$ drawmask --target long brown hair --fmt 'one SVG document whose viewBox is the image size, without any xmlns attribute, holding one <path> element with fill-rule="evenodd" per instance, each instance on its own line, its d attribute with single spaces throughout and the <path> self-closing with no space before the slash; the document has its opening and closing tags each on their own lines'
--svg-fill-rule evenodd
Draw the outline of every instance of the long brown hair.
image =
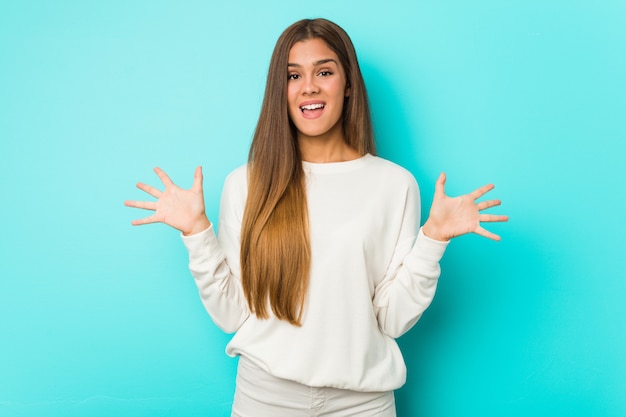
<svg viewBox="0 0 626 417">
<path fill-rule="evenodd" d="M 350 94 L 345 100 L 342 116 L 343 133 L 347 144 L 361 154 L 376 154 L 367 94 L 352 42 L 344 30 L 334 23 L 324 19 L 305 19 L 295 23 L 285 30 L 277 41 L 270 63 L 262 108 L 249 153 L 248 170 L 248 193 L 241 231 L 241 269 L 243 289 L 250 309 L 260 318 L 269 318 L 268 303 L 277 318 L 287 320 L 290 324 L 300 325 L 308 284 L 311 260 L 308 215 L 304 174 L 295 126 L 289 118 L 287 101 L 288 57 L 292 46 L 297 42 L 315 38 L 321 39 L 336 53 L 345 72 Z"/>
</svg>

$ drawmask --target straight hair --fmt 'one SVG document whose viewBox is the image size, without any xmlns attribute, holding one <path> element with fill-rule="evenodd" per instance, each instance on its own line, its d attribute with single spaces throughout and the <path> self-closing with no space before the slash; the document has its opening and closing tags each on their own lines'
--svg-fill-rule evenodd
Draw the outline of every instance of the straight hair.
<svg viewBox="0 0 626 417">
<path fill-rule="evenodd" d="M 336 53 L 345 72 L 350 94 L 345 100 L 342 115 L 343 134 L 347 144 L 360 154 L 376 154 L 368 98 L 353 44 L 346 32 L 336 24 L 325 19 L 305 19 L 294 23 L 283 32 L 276 43 L 270 62 L 264 98 L 248 157 L 248 193 L 241 229 L 241 278 L 245 296 L 250 309 L 258 318 L 269 318 L 269 308 L 277 318 L 301 326 L 310 273 L 311 254 L 305 180 L 296 128 L 289 116 L 287 100 L 288 62 L 289 52 L 295 43 L 311 39 L 321 39 Z"/>
</svg>

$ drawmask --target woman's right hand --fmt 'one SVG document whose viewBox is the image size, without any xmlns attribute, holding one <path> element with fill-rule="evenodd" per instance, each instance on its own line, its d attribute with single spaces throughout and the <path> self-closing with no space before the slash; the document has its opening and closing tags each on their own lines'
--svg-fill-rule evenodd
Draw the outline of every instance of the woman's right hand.
<svg viewBox="0 0 626 417">
<path fill-rule="evenodd" d="M 208 228 L 211 224 L 206 215 L 205 209 L 202 182 L 202 170 L 199 166 L 195 171 L 193 185 L 189 190 L 185 190 L 175 185 L 165 172 L 159 168 L 153 169 L 165 187 L 163 192 L 151 186 L 139 182 L 136 187 L 156 198 L 155 202 L 125 200 L 125 206 L 155 211 L 150 216 L 132 221 L 134 226 L 160 222 L 168 225 L 180 231 L 185 235 L 190 235 L 198 233 Z"/>
</svg>

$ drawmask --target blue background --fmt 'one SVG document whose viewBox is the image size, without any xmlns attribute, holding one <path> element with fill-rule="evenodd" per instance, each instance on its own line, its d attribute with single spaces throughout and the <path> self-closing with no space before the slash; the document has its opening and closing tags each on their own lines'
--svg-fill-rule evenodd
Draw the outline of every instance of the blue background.
<svg viewBox="0 0 626 417">
<path fill-rule="evenodd" d="M 0 206 L 0 416 L 228 416 L 232 397 L 236 362 L 223 353 L 229 337 L 218 330 L 204 312 L 188 269 L 186 253 L 176 231 L 161 225 L 132 228 L 129 221 L 144 214 L 123 206 L 123 200 L 144 198 L 134 182 L 159 183 L 151 168 L 161 165 L 179 185 L 190 187 L 194 166 L 203 165 L 208 214 L 216 220 L 222 183 L 229 170 L 244 163 L 261 104 L 268 62 L 275 41 L 284 28 L 299 18 L 325 16 L 345 27 L 355 43 L 371 98 L 380 154 L 410 169 L 420 182 L 426 215 L 439 171 L 448 172 L 448 194 L 458 195 L 490 181 L 497 185 L 493 195 L 505 203 L 497 212 L 510 214 L 510 223 L 490 228 L 504 237 L 500 244 L 469 235 L 453 241 L 442 262 L 443 272 L 435 302 L 414 329 L 399 340 L 409 368 L 407 385 L 397 392 L 398 416 L 626 416 L 626 312 L 624 155 L 626 96 L 626 4 L 621 0 L 397 1 L 233 2 L 120 0 L 106 2 L 3 0 L 0 4 Z"/>
</svg>

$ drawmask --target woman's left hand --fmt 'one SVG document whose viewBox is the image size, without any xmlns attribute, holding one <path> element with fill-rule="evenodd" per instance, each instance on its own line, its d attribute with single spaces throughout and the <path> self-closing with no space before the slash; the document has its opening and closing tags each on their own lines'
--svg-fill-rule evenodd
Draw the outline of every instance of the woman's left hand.
<svg viewBox="0 0 626 417">
<path fill-rule="evenodd" d="M 434 196 L 429 217 L 423 227 L 423 233 L 434 240 L 447 241 L 458 236 L 470 233 L 475 233 L 481 236 L 495 240 L 500 240 L 500 236 L 486 230 L 481 226 L 481 222 L 508 222 L 508 216 L 504 215 L 482 214 L 481 211 L 501 204 L 501 200 L 491 200 L 480 202 L 475 201 L 494 188 L 493 184 L 483 186 L 470 193 L 457 197 L 450 197 L 445 194 L 444 188 L 446 180 L 445 173 L 442 173 L 436 183 Z"/>
</svg>

